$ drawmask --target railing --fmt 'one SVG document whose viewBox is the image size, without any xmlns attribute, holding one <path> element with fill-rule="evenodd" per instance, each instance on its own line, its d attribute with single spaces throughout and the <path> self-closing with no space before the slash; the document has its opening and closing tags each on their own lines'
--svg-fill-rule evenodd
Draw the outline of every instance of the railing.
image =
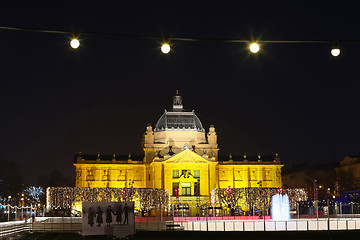
<svg viewBox="0 0 360 240">
<path fill-rule="evenodd" d="M 48 217 L 50 218 L 46 218 L 42 221 L 39 221 L 31 224 L 31 231 L 36 232 L 42 231 L 47 232 L 80 232 L 82 228 L 82 218 L 80 217 L 74 217 L 76 218 L 68 217 Z"/>
<path fill-rule="evenodd" d="M 14 235 L 20 234 L 26 232 L 40 232 L 38 231 L 47 232 L 80 232 L 82 228 L 82 218 L 60 217 L 54 217 L 48 218 L 42 217 L 38 217 L 34 223 L 31 223 L 29 219 L 28 222 L 22 221 L 13 221 L 0 223 L 0 239 L 7 238 Z"/>
<path fill-rule="evenodd" d="M 26 232 L 28 232 L 30 228 L 29 225 L 29 223 L 25 223 L 24 221 L 14 221 L 12 222 L 6 222 L 0 223 L 0 239 L 7 238 L 8 238 L 11 236 L 19 234 Z"/>
</svg>

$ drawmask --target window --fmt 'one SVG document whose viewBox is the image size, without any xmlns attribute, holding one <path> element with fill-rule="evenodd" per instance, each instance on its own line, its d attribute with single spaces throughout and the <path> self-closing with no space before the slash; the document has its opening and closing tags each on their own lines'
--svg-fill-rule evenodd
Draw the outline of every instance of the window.
<svg viewBox="0 0 360 240">
<path fill-rule="evenodd" d="M 179 190 L 179 183 L 177 182 L 173 182 L 172 185 L 172 195 L 174 196 L 178 196 L 179 193 L 176 192 Z"/>
<path fill-rule="evenodd" d="M 179 170 L 173 170 L 173 174 L 172 178 L 179 178 Z"/>
<path fill-rule="evenodd" d="M 109 181 L 110 180 L 109 171 L 107 170 L 103 170 L 102 180 L 105 181 Z"/>
<path fill-rule="evenodd" d="M 95 171 L 92 169 L 88 169 L 87 172 L 86 180 L 89 181 L 94 181 L 95 179 L 94 175 L 93 174 Z"/>
<path fill-rule="evenodd" d="M 198 182 L 194 182 L 194 196 L 200 196 L 200 181 L 196 181 Z"/>
<path fill-rule="evenodd" d="M 266 168 L 265 176 L 265 180 L 271 180 L 271 170 L 267 169 Z"/>
<path fill-rule="evenodd" d="M 250 170 L 250 180 L 256 180 L 257 179 L 255 173 L 256 175 L 255 170 Z"/>
<path fill-rule="evenodd" d="M 200 170 L 194 170 L 194 177 L 196 178 L 200 178 Z"/>
<path fill-rule="evenodd" d="M 190 182 L 186 183 L 188 182 L 184 183 L 182 183 L 182 195 L 185 196 L 190 196 L 191 194 L 191 184 Z"/>
</svg>

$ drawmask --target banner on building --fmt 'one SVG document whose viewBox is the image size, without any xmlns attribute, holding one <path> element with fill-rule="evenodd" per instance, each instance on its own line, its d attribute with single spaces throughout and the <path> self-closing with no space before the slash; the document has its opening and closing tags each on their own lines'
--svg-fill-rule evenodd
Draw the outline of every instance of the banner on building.
<svg viewBox="0 0 360 240">
<path fill-rule="evenodd" d="M 82 207 L 83 216 L 82 227 L 82 235 L 118 235 L 118 233 L 127 236 L 135 234 L 135 225 L 134 206 L 134 202 L 83 202 Z"/>
</svg>

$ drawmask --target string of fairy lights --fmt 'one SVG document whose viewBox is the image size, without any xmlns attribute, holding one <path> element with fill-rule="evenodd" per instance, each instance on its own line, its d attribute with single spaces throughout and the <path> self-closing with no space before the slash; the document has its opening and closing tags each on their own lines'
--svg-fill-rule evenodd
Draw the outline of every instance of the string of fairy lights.
<svg viewBox="0 0 360 240">
<path fill-rule="evenodd" d="M 82 202 L 87 201 L 91 202 L 116 201 L 135 201 L 135 208 L 146 210 L 148 211 L 153 209 L 157 210 L 164 209 L 169 209 L 171 206 L 170 194 L 169 190 L 140 188 L 91 188 L 69 187 L 49 187 L 47 190 L 47 209 L 72 209 L 76 204 L 76 202 Z M 225 207 L 232 205 L 232 207 L 244 205 L 255 205 L 259 206 L 265 204 L 270 205 L 272 196 L 276 193 L 276 189 L 264 188 L 259 191 L 259 188 L 247 188 L 219 189 L 212 189 L 211 196 L 211 204 L 216 207 L 220 206 Z M 304 189 L 286 189 L 286 192 L 289 196 L 291 208 L 295 208 L 297 201 L 304 200 L 308 200 Z M 190 205 L 189 207 L 194 208 L 199 207 L 195 205 Z M 203 205 L 208 203 L 202 202 Z"/>
<path fill-rule="evenodd" d="M 24 206 L 19 206 L 21 207 L 14 205 L 16 206 L 13 206 L 9 204 L 0 204 L 0 209 L 3 208 L 5 209 L 8 208 L 20 210 L 23 209 L 30 209 L 30 211 L 36 210 L 38 205 Z"/>
<path fill-rule="evenodd" d="M 174 42 L 182 41 L 191 42 L 212 42 L 235 43 L 242 43 L 248 45 L 249 51 L 253 54 L 260 52 L 261 46 L 263 44 L 273 43 L 282 44 L 332 44 L 330 51 L 331 55 L 335 57 L 339 56 L 341 52 L 339 45 L 340 40 L 255 40 L 242 39 L 218 38 L 205 38 L 183 37 L 171 36 L 173 37 L 153 35 L 131 34 L 110 33 L 90 32 L 75 32 L 52 29 L 30 28 L 20 27 L 4 26 L 0 26 L 0 29 L 4 30 L 15 31 L 33 32 L 38 33 L 56 34 L 60 34 L 69 36 L 69 44 L 72 49 L 77 49 L 81 46 L 80 41 L 83 37 L 90 36 L 107 37 L 130 38 L 150 39 L 155 40 L 161 42 L 160 49 L 163 54 L 168 54 L 171 52 L 172 46 Z M 360 42 L 360 40 L 341 40 L 341 42 Z"/>
<path fill-rule="evenodd" d="M 90 202 L 125 201 L 134 201 L 136 209 L 148 211 L 155 210 L 159 211 L 161 210 L 170 211 L 175 208 L 192 208 L 217 207 L 249 210 L 253 206 L 259 209 L 265 208 L 269 209 L 271 205 L 272 196 L 278 193 L 278 189 L 272 188 L 216 188 L 211 190 L 211 202 L 203 201 L 191 204 L 177 201 L 171 203 L 171 198 L 169 190 L 140 188 L 91 188 L 69 187 L 49 187 L 47 190 L 47 210 L 66 209 L 71 209 L 81 211 L 81 207 L 79 203 L 86 201 Z M 297 189 L 285 189 L 284 193 L 288 194 L 290 209 L 295 209 L 298 207 L 304 207 L 309 208 L 314 207 L 314 201 L 309 201 L 305 190 L 301 188 Z M 353 211 L 359 212 L 360 203 L 355 202 L 343 203 L 335 201 L 329 201 L 323 200 L 318 202 L 320 208 L 327 205 L 334 208 L 351 207 Z M 77 210 L 77 204 L 80 208 Z"/>
<path fill-rule="evenodd" d="M 278 193 L 276 188 L 214 188 L 211 192 L 211 201 L 213 205 L 226 207 L 227 206 L 231 206 L 233 209 L 242 205 L 248 208 L 253 205 L 260 209 L 264 206 L 270 207 L 271 203 L 272 196 Z M 303 188 L 290 188 L 283 190 L 287 195 L 288 193 L 290 209 L 295 209 L 298 201 L 307 201 L 307 194 Z"/>
<path fill-rule="evenodd" d="M 159 210 L 168 208 L 170 204 L 170 190 L 143 188 L 91 188 L 69 187 L 49 187 L 47 190 L 47 209 L 71 209 L 76 207 L 77 203 L 86 202 L 104 202 L 117 201 L 121 202 L 126 201 L 134 201 L 136 208 L 148 211 L 154 209 Z"/>
</svg>

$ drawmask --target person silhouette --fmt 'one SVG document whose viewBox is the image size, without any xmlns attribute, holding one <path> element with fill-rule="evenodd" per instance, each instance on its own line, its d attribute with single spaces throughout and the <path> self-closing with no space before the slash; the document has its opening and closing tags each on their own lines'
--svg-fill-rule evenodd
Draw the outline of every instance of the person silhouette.
<svg viewBox="0 0 360 240">
<path fill-rule="evenodd" d="M 122 219 L 123 209 L 122 204 L 120 204 L 117 209 L 116 212 L 116 220 L 117 224 L 121 224 L 122 223 Z"/>
<path fill-rule="evenodd" d="M 112 221 L 112 214 L 116 215 L 115 214 L 112 210 L 110 204 L 106 210 L 106 225 L 109 226 L 110 226 L 110 224 Z"/>
<path fill-rule="evenodd" d="M 128 217 L 130 209 L 129 208 L 127 205 L 127 203 L 125 203 L 125 205 L 123 209 L 124 215 L 124 220 L 123 224 L 128 224 Z"/>
<path fill-rule="evenodd" d="M 89 223 L 90 227 L 93 227 L 94 223 L 94 220 L 95 214 L 94 210 L 90 207 L 88 211 L 88 225 Z"/>
<path fill-rule="evenodd" d="M 100 226 L 103 222 L 103 220 L 102 216 L 103 212 L 101 208 L 99 206 L 98 209 L 96 213 L 97 214 L 96 223 L 97 221 L 97 226 L 100 227 Z"/>
</svg>

